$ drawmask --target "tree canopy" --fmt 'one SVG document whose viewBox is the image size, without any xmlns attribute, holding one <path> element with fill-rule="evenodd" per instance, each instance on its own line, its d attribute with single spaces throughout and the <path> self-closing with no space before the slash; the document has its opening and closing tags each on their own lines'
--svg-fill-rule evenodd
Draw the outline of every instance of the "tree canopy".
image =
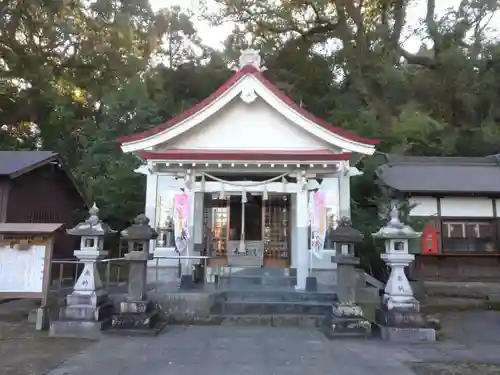
<svg viewBox="0 0 500 375">
<path fill-rule="evenodd" d="M 207 96 L 228 78 L 241 48 L 254 47 L 261 50 L 269 79 L 298 103 L 318 116 L 356 134 L 381 139 L 380 152 L 420 155 L 487 155 L 499 152 L 500 136 L 500 42 L 491 22 L 500 8 L 500 0 L 462 0 L 443 14 L 435 14 L 436 0 L 426 0 L 426 14 L 417 27 L 409 31 L 407 18 L 414 4 L 412 0 L 217 0 L 219 12 L 206 16 L 216 24 L 234 22 L 236 26 L 220 51 L 211 50 L 203 41 L 208 36 L 199 34 L 190 15 L 175 7 L 154 11 L 147 0 L 36 0 L 32 1 L 0 0 L 0 149 L 50 149 L 62 154 L 90 195 L 101 206 L 108 219 L 122 226 L 143 209 L 145 179 L 133 172 L 140 162 L 132 156 L 122 154 L 115 142 L 116 137 L 147 129 L 172 117 Z M 374 180 L 371 172 L 380 158 L 364 159 L 366 175 L 353 184 L 353 205 L 358 224 L 375 223 L 373 208 L 381 191 L 367 183 Z M 416 54 L 404 48 L 408 32 L 421 39 L 421 48 Z"/>
</svg>

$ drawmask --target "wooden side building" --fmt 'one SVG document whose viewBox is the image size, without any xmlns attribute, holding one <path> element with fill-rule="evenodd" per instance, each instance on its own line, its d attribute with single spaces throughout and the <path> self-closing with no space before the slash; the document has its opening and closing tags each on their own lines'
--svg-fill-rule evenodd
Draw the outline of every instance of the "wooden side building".
<svg viewBox="0 0 500 375">
<path fill-rule="evenodd" d="M 392 189 L 394 199 L 408 199 L 411 207 L 410 216 L 421 219 L 426 222 L 415 261 L 411 266 L 410 277 L 419 280 L 474 281 L 491 281 L 500 279 L 500 161 L 498 157 L 398 157 L 390 156 L 387 163 L 381 166 L 377 173 L 382 182 Z"/>
<path fill-rule="evenodd" d="M 49 151 L 0 151 L 0 222 L 13 223 L 61 223 L 70 228 L 77 222 L 79 211 L 88 207 L 88 202 L 72 175 L 59 154 Z M 56 240 L 54 251 L 54 258 L 71 258 L 75 245 L 75 239 L 61 232 Z"/>
</svg>

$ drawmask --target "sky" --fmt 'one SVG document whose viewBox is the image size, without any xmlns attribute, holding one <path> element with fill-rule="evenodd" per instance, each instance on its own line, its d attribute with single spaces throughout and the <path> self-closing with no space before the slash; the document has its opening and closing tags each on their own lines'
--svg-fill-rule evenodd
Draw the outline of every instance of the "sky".
<svg viewBox="0 0 500 375">
<path fill-rule="evenodd" d="M 205 44 L 213 48 L 219 49 L 222 48 L 222 41 L 231 33 L 233 26 L 230 22 L 218 27 L 214 27 L 205 21 L 195 21 L 195 25 Z M 412 6 L 408 11 L 407 16 L 407 24 L 410 29 L 418 26 L 419 20 L 425 17 L 427 0 L 416 0 L 417 4 Z M 197 0 L 150 0 L 151 5 L 155 10 L 176 5 L 183 8 L 192 9 Z M 446 9 L 457 6 L 461 0 L 438 0 L 436 3 L 436 14 L 440 15 L 444 13 Z M 417 52 L 421 44 L 419 37 L 413 37 L 405 40 L 404 47 L 411 52 Z"/>
</svg>

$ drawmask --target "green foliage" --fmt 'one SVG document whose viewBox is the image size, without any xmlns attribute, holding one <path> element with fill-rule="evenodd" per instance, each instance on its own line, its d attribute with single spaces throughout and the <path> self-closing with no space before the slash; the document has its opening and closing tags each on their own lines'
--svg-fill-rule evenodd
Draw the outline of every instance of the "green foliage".
<svg viewBox="0 0 500 375">
<path fill-rule="evenodd" d="M 239 23 L 219 53 L 204 46 L 189 16 L 177 8 L 163 9 L 155 13 L 147 0 L 94 0 L 90 1 L 46 0 L 26 1 L 0 0 L 0 149 L 50 149 L 63 154 L 78 178 L 115 227 L 122 228 L 143 208 L 145 177 L 132 172 L 141 163 L 136 157 L 121 153 L 115 138 L 148 129 L 170 118 L 203 99 L 229 77 L 238 57 L 238 50 L 249 45 L 260 48 L 268 70 L 264 74 L 302 107 L 340 127 L 359 135 L 382 139 L 378 151 L 414 155 L 487 155 L 499 152 L 500 136 L 500 45 L 488 22 L 499 8 L 499 0 L 464 0 L 443 15 L 434 14 L 431 0 L 428 13 L 414 33 L 422 38 L 422 46 L 416 54 L 403 49 L 407 25 L 405 15 L 411 8 L 411 1 L 366 0 L 360 8 L 359 2 L 291 0 L 216 0 L 221 5 L 219 14 L 207 14 L 207 18 L 219 23 L 235 20 Z M 385 159 L 379 155 L 358 162 L 365 175 L 352 179 L 352 213 L 354 224 L 366 234 L 376 231 L 384 223 L 378 212 L 390 199 L 389 193 L 376 183 L 375 169 Z M 368 236 L 360 250 L 366 267 L 377 267 L 378 252 Z M 418 228 L 425 223 L 412 223 Z"/>
</svg>

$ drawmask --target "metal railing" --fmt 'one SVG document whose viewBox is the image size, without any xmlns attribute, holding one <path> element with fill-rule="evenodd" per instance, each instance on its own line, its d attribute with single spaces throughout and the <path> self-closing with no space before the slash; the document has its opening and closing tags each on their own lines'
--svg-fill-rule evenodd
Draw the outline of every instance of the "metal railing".
<svg viewBox="0 0 500 375">
<path fill-rule="evenodd" d="M 177 260 L 177 277 L 180 278 L 182 274 L 182 262 L 180 261 L 198 260 L 202 261 L 204 273 L 203 278 L 203 284 L 205 285 L 207 282 L 206 272 L 208 264 L 208 260 L 217 258 L 214 256 L 182 256 L 154 256 L 155 264 L 155 278 L 157 282 L 159 278 L 159 272 L 160 264 L 159 266 L 160 259 L 173 260 Z"/>
<path fill-rule="evenodd" d="M 69 293 L 73 288 L 84 267 L 84 262 L 77 259 L 52 259 L 52 270 L 51 291 L 56 292 Z M 107 258 L 95 260 L 96 262 L 104 289 L 109 292 L 110 287 L 122 285 L 128 281 L 128 262 L 123 258 Z"/>
<path fill-rule="evenodd" d="M 77 259 L 52 259 L 52 269 L 51 292 L 61 295 L 71 293 L 76 282 L 84 268 L 84 262 Z M 95 260 L 104 289 L 108 292 L 120 292 L 123 286 L 128 282 L 129 262 L 122 257 L 116 258 L 108 258 Z M 159 270 L 163 267 L 159 264 L 161 259 L 172 260 L 177 260 L 177 278 L 181 278 L 183 263 L 185 261 L 201 261 L 203 268 L 203 285 L 207 284 L 207 273 L 208 260 L 217 258 L 213 256 L 154 256 L 154 258 L 155 278 L 154 282 L 157 284 L 159 280 Z"/>
</svg>

